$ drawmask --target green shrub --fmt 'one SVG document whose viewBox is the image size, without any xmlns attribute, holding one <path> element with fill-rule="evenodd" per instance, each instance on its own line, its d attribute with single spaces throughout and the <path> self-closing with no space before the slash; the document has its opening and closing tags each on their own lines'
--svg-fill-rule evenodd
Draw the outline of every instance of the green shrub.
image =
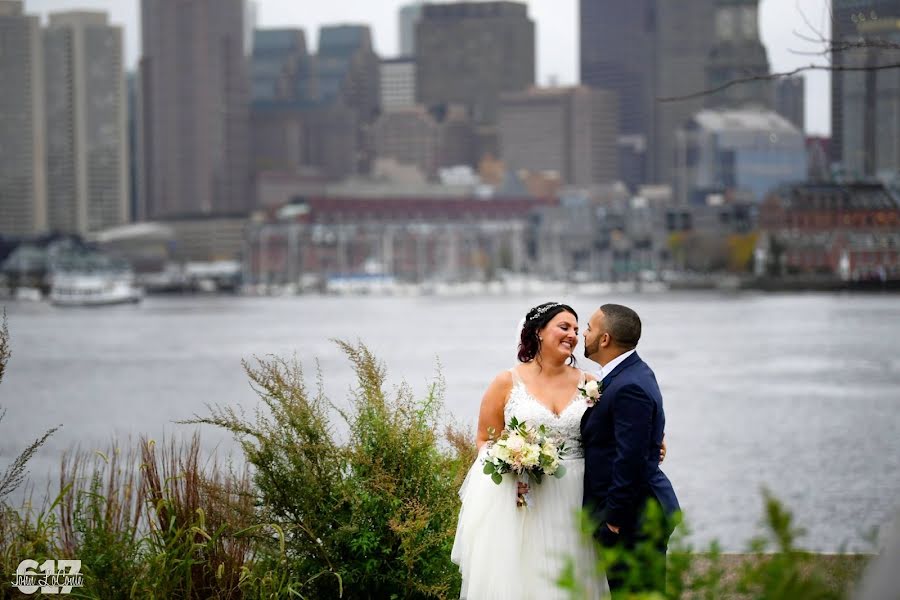
<svg viewBox="0 0 900 600">
<path fill-rule="evenodd" d="M 448 598 L 458 596 L 459 574 L 449 558 L 459 506 L 457 493 L 460 474 L 467 466 L 472 454 L 456 452 L 464 436 L 451 435 L 451 444 L 445 449 L 439 439 L 439 415 L 445 387 L 439 376 L 423 401 L 417 402 L 405 383 L 389 394 L 385 387 L 385 369 L 365 346 L 337 342 L 354 365 L 356 382 L 348 410 L 341 410 L 324 396 L 321 375 L 316 393 L 307 390 L 299 363 L 270 358 L 245 368 L 265 406 L 251 420 L 227 407 L 212 407 L 212 416 L 191 421 L 223 427 L 236 435 L 253 470 L 253 479 L 260 497 L 261 521 L 278 526 L 283 533 L 290 585 L 299 587 L 308 598 Z M 333 414 L 344 420 L 350 431 L 347 442 L 338 441 L 332 421 Z"/>
</svg>

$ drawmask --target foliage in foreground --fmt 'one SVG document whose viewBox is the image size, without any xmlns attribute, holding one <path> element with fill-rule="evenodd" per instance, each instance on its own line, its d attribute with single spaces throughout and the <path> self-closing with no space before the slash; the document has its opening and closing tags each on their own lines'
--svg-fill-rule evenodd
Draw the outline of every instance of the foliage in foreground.
<svg viewBox="0 0 900 600">
<path fill-rule="evenodd" d="M 655 550 L 660 539 L 664 539 L 670 526 L 656 504 L 649 505 L 643 525 L 645 541 L 627 552 L 619 548 L 599 549 L 597 569 L 605 572 L 614 565 L 626 565 L 625 587 L 615 600 L 838 600 L 849 597 L 871 555 L 822 555 L 800 550 L 795 543 L 805 532 L 794 525 L 792 514 L 768 491 L 764 490 L 765 515 L 764 519 L 765 533 L 751 541 L 747 553 L 724 555 L 717 541 L 704 550 L 696 550 L 685 541 L 690 531 L 684 522 L 676 529 L 665 558 Z M 579 582 L 572 577 L 573 567 L 571 562 L 559 580 L 560 586 L 568 591 L 573 600 L 584 598 Z M 665 573 L 665 592 L 647 592 L 648 572 Z M 590 536 L 594 526 L 585 515 L 582 529 L 585 535 Z"/>
<path fill-rule="evenodd" d="M 193 421 L 223 427 L 239 437 L 249 469 L 237 473 L 202 464 L 197 436 L 182 445 L 141 440 L 136 449 L 71 454 L 63 459 L 58 494 L 51 503 L 14 510 L 0 496 L 0 570 L 5 581 L 24 557 L 38 560 L 80 558 L 86 586 L 72 590 L 75 598 L 311 598 L 456 598 L 460 575 L 448 559 L 459 505 L 456 491 L 474 456 L 472 438 L 455 430 L 446 431 L 448 444 L 441 441 L 438 418 L 444 386 L 439 377 L 423 401 L 415 401 L 407 386 L 387 392 L 384 368 L 363 345 L 340 344 L 357 371 L 349 409 L 341 410 L 324 396 L 321 374 L 315 394 L 308 391 L 298 364 L 273 358 L 245 367 L 264 404 L 250 419 L 230 408 L 213 408 L 211 416 Z M 863 567 L 863 558 L 839 557 L 827 568 L 822 557 L 798 551 L 792 517 L 774 498 L 766 497 L 766 519 L 774 553 L 760 539 L 740 559 L 722 555 L 716 546 L 699 553 L 676 538 L 668 556 L 668 588 L 665 596 L 634 594 L 630 598 L 810 600 L 843 598 Z M 0 376 L 9 355 L 5 326 L 0 332 Z M 559 582 L 577 599 L 579 583 L 564 573 Z M 598 568 L 617 560 L 635 559 L 616 552 L 604 552 Z M 341 439 L 332 420 L 335 414 L 345 423 L 349 435 Z M 16 597 L 10 585 L 2 585 L 0 598 Z M 14 463 L 22 474 L 30 454 Z"/>
<path fill-rule="evenodd" d="M 441 448 L 439 414 L 445 386 L 439 376 L 423 401 L 417 402 L 405 383 L 390 393 L 385 388 L 385 369 L 365 346 L 337 342 L 354 366 L 356 374 L 349 410 L 342 410 L 324 396 L 321 375 L 316 392 L 307 389 L 299 363 L 274 359 L 244 366 L 266 408 L 249 419 L 229 408 L 212 408 L 212 416 L 194 421 L 224 428 L 239 437 L 247 460 L 252 466 L 262 512 L 260 518 L 284 531 L 285 558 L 282 567 L 303 593 L 315 598 L 452 598 L 459 588 L 458 571 L 449 559 L 459 505 L 457 494 L 459 475 L 468 465 L 470 454 Z M 336 413 L 349 431 L 347 442 L 340 442 L 331 419 Z"/>
</svg>

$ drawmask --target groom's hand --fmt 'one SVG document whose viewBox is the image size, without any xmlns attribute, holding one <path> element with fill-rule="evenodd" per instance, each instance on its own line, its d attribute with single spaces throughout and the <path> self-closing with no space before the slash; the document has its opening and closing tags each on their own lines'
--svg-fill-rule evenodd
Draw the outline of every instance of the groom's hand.
<svg viewBox="0 0 900 600">
<path fill-rule="evenodd" d="M 600 544 L 605 547 L 611 548 L 616 546 L 620 543 L 619 528 L 608 523 L 603 523 L 595 535 Z"/>
</svg>

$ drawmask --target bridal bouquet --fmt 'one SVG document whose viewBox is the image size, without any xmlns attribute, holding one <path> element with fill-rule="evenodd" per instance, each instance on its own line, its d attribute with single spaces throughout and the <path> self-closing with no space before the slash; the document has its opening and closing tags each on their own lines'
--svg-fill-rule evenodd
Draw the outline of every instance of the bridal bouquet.
<svg viewBox="0 0 900 600">
<path fill-rule="evenodd" d="M 525 482 L 530 478 L 540 485 L 545 475 L 561 478 L 565 472 L 565 468 L 560 462 L 567 452 L 565 445 L 549 435 L 544 424 L 536 429 L 513 417 L 501 434 L 499 438 L 490 442 L 484 461 L 484 473 L 490 475 L 493 482 L 499 485 L 502 481 L 502 476 L 507 473 L 515 473 L 520 481 Z M 526 494 L 519 491 L 517 495 L 517 507 L 527 506 Z"/>
</svg>

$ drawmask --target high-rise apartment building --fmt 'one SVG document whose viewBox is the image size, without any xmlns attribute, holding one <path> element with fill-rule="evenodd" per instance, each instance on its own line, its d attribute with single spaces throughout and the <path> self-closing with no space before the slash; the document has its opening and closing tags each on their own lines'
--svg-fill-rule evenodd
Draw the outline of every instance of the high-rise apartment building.
<svg viewBox="0 0 900 600">
<path fill-rule="evenodd" d="M 425 4 L 416 29 L 416 73 L 417 101 L 430 109 L 440 105 L 457 104 L 465 107 L 474 123 L 479 127 L 479 155 L 497 152 L 496 128 L 500 93 L 524 91 L 534 84 L 535 70 L 535 27 L 523 3 L 503 2 L 463 2 L 448 4 Z"/>
<path fill-rule="evenodd" d="M 766 49 L 760 41 L 758 22 L 758 0 L 717 0 L 715 16 L 715 43 L 708 58 L 707 72 L 709 90 L 715 90 L 736 80 L 768 76 L 770 72 Z M 711 93 L 706 98 L 706 106 L 712 108 L 742 108 L 752 106 L 760 110 L 773 108 L 774 102 L 773 83 L 765 78 L 743 82 Z"/>
<path fill-rule="evenodd" d="M 618 175 L 616 142 L 617 136 L 618 102 L 613 92 L 580 86 L 564 88 L 536 88 L 526 92 L 505 94 L 501 97 L 500 112 L 500 136 L 501 154 L 507 168 L 515 172 L 524 170 L 534 173 L 555 172 L 562 183 L 585 186 L 615 181 Z"/>
<path fill-rule="evenodd" d="M 714 42 L 714 21 L 716 0 L 635 0 L 628 2 L 617 0 L 580 0 L 580 71 L 582 84 L 615 92 L 619 98 L 619 155 L 622 159 L 619 178 L 633 185 L 643 183 L 671 183 L 674 179 L 675 133 L 680 126 L 704 106 L 702 98 L 673 102 L 660 102 L 658 98 L 687 95 L 707 89 L 707 61 Z"/>
<path fill-rule="evenodd" d="M 805 77 L 797 75 L 778 79 L 775 83 L 775 111 L 787 119 L 801 131 L 805 131 Z"/>
<path fill-rule="evenodd" d="M 130 219 L 127 111 L 127 93 L 125 84 L 122 28 L 109 24 L 107 14 L 102 12 L 64 12 L 50 15 L 49 24 L 43 35 L 44 50 L 47 141 L 47 188 L 48 226 L 55 231 L 84 234 L 123 224 Z"/>
<path fill-rule="evenodd" d="M 22 2 L 18 0 L 0 0 L 0 80 L 2 87 L 0 94 L 0 235 L 24 235 L 44 231 L 47 227 L 46 192 L 46 171 L 44 101 L 43 50 L 39 17 L 24 15 Z"/>
<path fill-rule="evenodd" d="M 832 0 L 831 5 L 831 40 L 837 42 L 858 35 L 857 27 L 859 23 L 900 18 L 900 0 Z M 844 87 L 843 83 L 844 73 L 838 69 L 830 72 L 831 80 L 831 132 L 832 136 L 831 157 L 834 162 L 841 162 L 843 149 Z M 831 63 L 837 67 L 844 65 L 848 52 L 837 45 L 831 55 Z"/>
<path fill-rule="evenodd" d="M 415 59 L 406 57 L 382 60 L 380 67 L 380 91 L 381 95 L 380 106 L 382 111 L 389 111 L 397 109 L 409 109 L 416 105 L 415 93 L 416 89 L 415 76 L 416 68 Z"/>
<path fill-rule="evenodd" d="M 144 213 L 149 218 L 242 213 L 250 209 L 248 153 L 249 86 L 245 55 L 244 4 L 242 0 L 142 0 L 142 55 L 140 65 L 142 101 L 142 117 L 140 125 L 142 164 L 141 196 Z"/>
</svg>

